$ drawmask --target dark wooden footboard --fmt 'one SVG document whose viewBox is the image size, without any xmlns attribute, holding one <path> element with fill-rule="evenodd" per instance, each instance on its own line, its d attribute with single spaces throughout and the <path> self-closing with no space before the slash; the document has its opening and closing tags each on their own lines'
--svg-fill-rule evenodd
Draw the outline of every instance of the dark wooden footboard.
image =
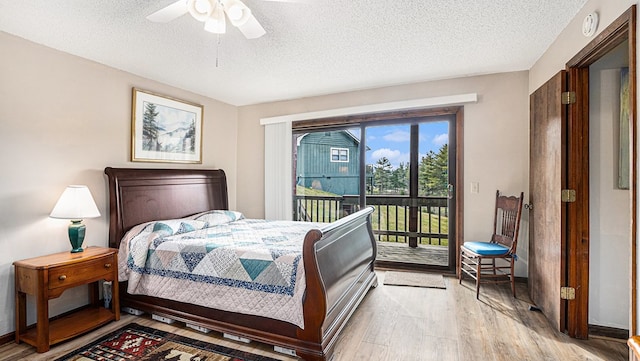
<svg viewBox="0 0 640 361">
<path fill-rule="evenodd" d="M 299 340 L 310 342 L 312 347 L 297 348 L 297 354 L 306 360 L 320 360 L 331 359 L 336 338 L 344 325 L 371 287 L 377 285 L 377 280 L 373 266 L 376 254 L 376 245 L 370 222 L 370 216 L 374 207 L 370 207 L 335 222 L 323 229 L 310 231 L 305 238 L 303 253 L 307 285 L 304 303 L 304 312 L 305 328 L 298 331 Z"/>
</svg>

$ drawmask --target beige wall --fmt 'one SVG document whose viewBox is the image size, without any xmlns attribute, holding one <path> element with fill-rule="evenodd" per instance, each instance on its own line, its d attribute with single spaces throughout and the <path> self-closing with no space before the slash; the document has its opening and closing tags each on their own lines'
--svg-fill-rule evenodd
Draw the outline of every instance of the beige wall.
<svg viewBox="0 0 640 361">
<path fill-rule="evenodd" d="M 0 154 L 1 173 L 0 180 L 0 336 L 14 331 L 13 261 L 70 249 L 66 228 L 68 221 L 51 219 L 47 216 L 67 184 L 88 184 L 102 215 L 100 218 L 86 220 L 87 230 L 85 245 L 106 246 L 108 233 L 108 205 L 106 183 L 103 169 L 107 166 L 125 167 L 222 168 L 227 172 L 231 208 L 236 205 L 236 107 L 165 85 L 29 42 L 19 38 L 0 32 Z M 203 144 L 203 164 L 190 166 L 173 164 L 130 163 L 131 92 L 133 86 L 204 105 Z M 86 291 L 82 288 L 65 292 L 61 298 L 51 302 L 52 315 L 84 304 Z M 29 322 L 34 322 L 35 310 L 30 300 Z"/>
<path fill-rule="evenodd" d="M 565 69 L 565 64 L 591 41 L 605 28 L 626 11 L 632 5 L 638 2 L 634 0 L 591 0 L 584 6 L 543 55 L 531 68 L 529 74 L 529 93 L 532 93 L 559 71 Z M 594 11 L 598 13 L 599 21 L 599 25 L 594 36 L 588 38 L 582 35 L 582 22 L 586 15 Z"/>
<path fill-rule="evenodd" d="M 527 200 L 528 188 L 528 80 L 528 72 L 516 72 L 421 83 L 338 94 L 281 102 L 241 107 L 239 111 L 238 130 L 238 209 L 250 217 L 264 217 L 264 128 L 260 124 L 261 118 L 374 104 L 421 98 L 427 98 L 472 93 L 478 93 L 478 103 L 464 105 L 464 176 L 465 182 L 464 193 L 465 238 L 481 240 L 486 238 L 491 231 L 496 188 L 511 195 L 524 191 Z M 517 274 L 525 277 L 527 270 L 528 227 L 526 210 L 518 249 L 520 260 L 517 264 Z M 480 194 L 470 194 L 470 182 L 479 182 Z"/>
</svg>

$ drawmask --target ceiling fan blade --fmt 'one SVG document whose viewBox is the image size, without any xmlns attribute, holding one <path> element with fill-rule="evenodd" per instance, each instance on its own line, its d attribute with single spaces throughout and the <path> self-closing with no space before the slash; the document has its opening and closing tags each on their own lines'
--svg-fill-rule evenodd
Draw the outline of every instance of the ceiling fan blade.
<svg viewBox="0 0 640 361">
<path fill-rule="evenodd" d="M 178 0 L 170 5 L 155 12 L 147 16 L 147 19 L 154 22 L 165 23 L 173 20 L 187 13 L 188 11 L 187 4 L 187 0 Z"/>
<path fill-rule="evenodd" d="M 242 25 L 237 27 L 243 34 L 247 39 L 254 39 L 263 36 L 266 32 L 254 16 L 251 14 L 246 22 Z"/>
</svg>

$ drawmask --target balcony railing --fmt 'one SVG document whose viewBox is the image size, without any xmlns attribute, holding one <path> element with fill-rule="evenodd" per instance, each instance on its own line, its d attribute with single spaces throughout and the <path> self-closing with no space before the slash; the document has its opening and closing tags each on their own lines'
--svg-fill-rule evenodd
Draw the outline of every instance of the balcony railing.
<svg viewBox="0 0 640 361">
<path fill-rule="evenodd" d="M 372 225 L 374 233 L 378 241 L 404 243 L 408 243 L 411 236 L 417 238 L 417 244 L 447 246 L 449 224 L 448 201 L 447 197 L 426 197 L 410 198 L 406 196 L 374 195 L 367 195 L 366 200 L 367 205 L 375 208 L 372 218 Z M 332 222 L 359 209 L 359 197 L 346 195 L 333 197 L 323 196 L 295 195 L 294 220 L 320 222 Z M 409 216 L 411 207 L 417 208 L 417 229 L 409 230 Z"/>
</svg>

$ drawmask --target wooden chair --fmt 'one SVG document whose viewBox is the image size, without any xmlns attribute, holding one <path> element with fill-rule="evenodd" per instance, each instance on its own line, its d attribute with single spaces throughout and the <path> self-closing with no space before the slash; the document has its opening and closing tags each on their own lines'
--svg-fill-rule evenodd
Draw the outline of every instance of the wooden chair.
<svg viewBox="0 0 640 361">
<path fill-rule="evenodd" d="M 524 196 L 522 191 L 519 197 L 513 196 L 501 196 L 497 190 L 493 234 L 490 241 L 477 242 L 473 241 L 465 242 L 461 245 L 458 276 L 460 284 L 465 274 L 476 280 L 476 298 L 479 298 L 480 284 L 484 282 L 505 283 L 510 281 L 513 295 L 516 298 L 514 270 L 514 262 L 517 258 L 516 253 L 518 235 Z"/>
</svg>

